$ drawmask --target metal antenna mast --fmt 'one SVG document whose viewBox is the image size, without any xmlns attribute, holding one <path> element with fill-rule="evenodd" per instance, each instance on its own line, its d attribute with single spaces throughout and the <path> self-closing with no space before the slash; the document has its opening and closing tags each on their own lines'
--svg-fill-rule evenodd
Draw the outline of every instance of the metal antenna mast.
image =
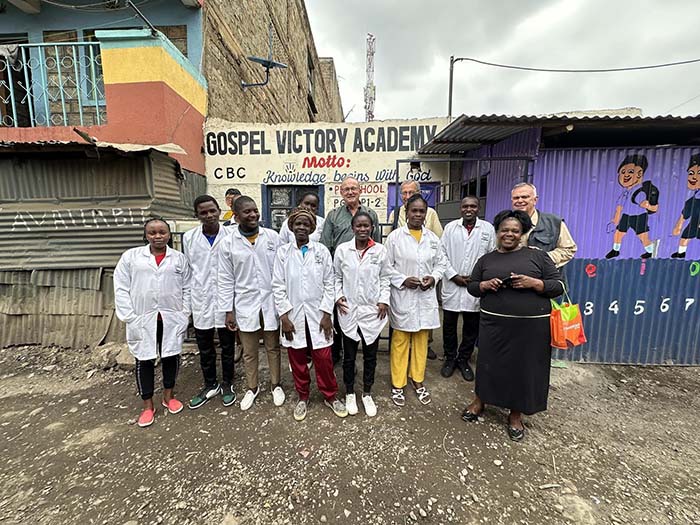
<svg viewBox="0 0 700 525">
<path fill-rule="evenodd" d="M 364 96 L 366 117 L 366 121 L 370 121 L 374 120 L 374 110 L 376 94 L 376 89 L 374 83 L 374 56 L 376 47 L 375 44 L 375 36 L 368 32 L 367 37 L 366 66 L 366 75 L 367 83 L 364 92 Z"/>
</svg>

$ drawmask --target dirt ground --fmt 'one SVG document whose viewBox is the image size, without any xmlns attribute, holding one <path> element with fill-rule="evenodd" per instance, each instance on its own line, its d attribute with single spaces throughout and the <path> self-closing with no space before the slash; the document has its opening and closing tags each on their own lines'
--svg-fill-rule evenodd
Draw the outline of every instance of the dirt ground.
<svg viewBox="0 0 700 525">
<path fill-rule="evenodd" d="M 394 407 L 389 399 L 388 354 L 380 356 L 375 393 L 380 413 L 373 420 L 361 414 L 341 420 L 324 407 L 316 390 L 306 422 L 296 423 L 291 415 L 295 398 L 290 373 L 283 375 L 289 401 L 281 408 L 274 407 L 268 390 L 261 394 L 252 410 L 243 413 L 237 404 L 225 409 L 218 398 L 199 409 L 166 416 L 160 410 L 154 426 L 142 430 L 134 424 L 140 405 L 131 371 L 95 369 L 89 350 L 22 347 L 0 350 L 0 448 L 0 523 L 16 524 L 123 524 L 382 523 L 612 523 L 700 523 L 700 441 L 698 429 L 700 369 L 576 365 L 553 370 L 549 412 L 527 418 L 527 440 L 518 444 L 506 439 L 503 411 L 488 409 L 482 422 L 469 425 L 459 416 L 472 392 L 473 383 L 465 383 L 458 374 L 447 380 L 439 376 L 440 361 L 429 361 L 426 383 L 433 391 L 433 404 L 424 408 L 409 391 L 405 408 Z M 176 391 L 184 402 L 201 386 L 197 355 L 186 355 Z M 236 387 L 240 400 L 243 388 L 238 370 Z"/>
</svg>

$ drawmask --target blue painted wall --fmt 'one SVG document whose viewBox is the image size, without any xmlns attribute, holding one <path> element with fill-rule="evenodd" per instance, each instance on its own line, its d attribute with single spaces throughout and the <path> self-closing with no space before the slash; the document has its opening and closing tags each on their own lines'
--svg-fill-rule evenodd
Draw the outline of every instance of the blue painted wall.
<svg viewBox="0 0 700 525">
<path fill-rule="evenodd" d="M 99 11 L 94 13 L 61 8 L 43 3 L 41 13 L 36 15 L 27 14 L 12 5 L 7 5 L 5 12 L 0 13 L 0 35 L 28 33 L 30 43 L 39 43 L 43 41 L 43 31 L 62 31 L 79 30 L 79 41 L 83 30 L 129 28 L 142 28 L 144 24 L 131 9 Z M 188 58 L 200 73 L 202 70 L 202 53 L 203 49 L 202 28 L 202 10 L 185 7 L 179 0 L 155 0 L 139 7 L 145 16 L 156 26 L 173 25 L 186 25 Z"/>
<path fill-rule="evenodd" d="M 566 264 L 566 273 L 570 288 L 572 301 L 580 305 L 587 343 L 566 351 L 556 351 L 554 355 L 559 358 L 577 361 L 603 363 L 700 365 L 700 261 L 651 259 L 645 261 L 637 259 L 612 260 L 577 258 Z"/>
</svg>

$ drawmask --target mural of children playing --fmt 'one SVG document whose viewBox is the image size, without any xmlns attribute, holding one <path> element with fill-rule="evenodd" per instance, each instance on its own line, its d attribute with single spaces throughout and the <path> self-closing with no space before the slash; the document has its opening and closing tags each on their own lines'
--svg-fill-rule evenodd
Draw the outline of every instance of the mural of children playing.
<svg viewBox="0 0 700 525">
<path fill-rule="evenodd" d="M 685 201 L 681 215 L 676 224 L 672 233 L 675 236 L 680 236 L 678 251 L 671 255 L 672 258 L 685 258 L 687 247 L 691 239 L 700 238 L 700 154 L 693 154 L 690 158 L 688 169 L 687 188 L 694 193 L 689 199 Z M 685 220 L 689 220 L 688 224 L 681 233 L 681 229 Z"/>
<path fill-rule="evenodd" d="M 656 244 L 649 238 L 649 215 L 658 212 L 659 190 L 649 181 L 642 181 L 648 166 L 647 157 L 641 154 L 633 154 L 625 157 L 618 167 L 618 182 L 623 189 L 616 203 L 615 214 L 607 229 L 608 233 L 614 231 L 613 244 L 612 250 L 605 255 L 606 259 L 614 258 L 620 255 L 621 244 L 623 238 L 630 228 L 634 231 L 644 247 L 643 259 L 651 258 Z"/>
</svg>

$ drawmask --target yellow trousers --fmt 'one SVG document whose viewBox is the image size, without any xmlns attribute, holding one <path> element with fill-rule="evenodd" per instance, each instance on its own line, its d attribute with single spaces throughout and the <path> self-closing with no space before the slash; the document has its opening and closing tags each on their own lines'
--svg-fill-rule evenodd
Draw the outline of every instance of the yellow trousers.
<svg viewBox="0 0 700 525">
<path fill-rule="evenodd" d="M 427 358 L 429 330 L 421 330 L 417 332 L 404 332 L 394 328 L 392 335 L 390 353 L 391 378 L 393 388 L 404 388 L 407 383 L 409 374 L 415 383 L 422 383 L 424 380 Z M 410 368 L 409 365 L 409 353 L 410 355 Z"/>
</svg>

